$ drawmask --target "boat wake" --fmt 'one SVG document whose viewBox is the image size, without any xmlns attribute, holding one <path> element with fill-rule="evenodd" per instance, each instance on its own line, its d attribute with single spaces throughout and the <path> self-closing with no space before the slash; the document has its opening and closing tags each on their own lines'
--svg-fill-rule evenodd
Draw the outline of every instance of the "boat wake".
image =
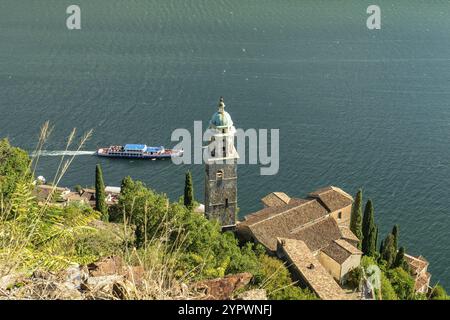
<svg viewBox="0 0 450 320">
<path fill-rule="evenodd" d="M 34 152 L 30 155 L 34 157 L 38 155 L 41 156 L 71 156 L 90 155 L 94 155 L 96 151 L 63 151 L 65 150 L 59 151 L 51 151 L 43 150 L 39 152 Z"/>
</svg>

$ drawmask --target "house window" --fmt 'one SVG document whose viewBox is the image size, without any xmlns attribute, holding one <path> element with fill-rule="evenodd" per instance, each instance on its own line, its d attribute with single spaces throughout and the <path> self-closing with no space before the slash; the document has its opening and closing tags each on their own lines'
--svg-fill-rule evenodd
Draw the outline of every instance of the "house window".
<svg viewBox="0 0 450 320">
<path fill-rule="evenodd" d="M 218 170 L 216 174 L 216 179 L 219 180 L 223 179 L 224 174 L 223 170 Z"/>
<path fill-rule="evenodd" d="M 338 212 L 338 219 L 342 219 L 342 212 Z"/>
</svg>

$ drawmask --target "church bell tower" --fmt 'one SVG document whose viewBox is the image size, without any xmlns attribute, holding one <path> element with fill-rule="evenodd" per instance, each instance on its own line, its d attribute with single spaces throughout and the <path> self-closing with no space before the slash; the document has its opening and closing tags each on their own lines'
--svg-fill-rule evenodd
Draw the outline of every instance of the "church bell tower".
<svg viewBox="0 0 450 320">
<path fill-rule="evenodd" d="M 221 96 L 218 106 L 218 110 L 214 114 L 210 122 L 207 133 L 209 138 L 209 143 L 207 149 L 208 155 L 205 167 L 205 214 L 208 219 L 213 220 L 217 220 L 224 229 L 234 228 L 236 224 L 237 204 L 237 160 L 239 157 L 234 145 L 234 139 L 236 131 L 229 113 L 225 111 L 225 106 L 223 98 Z"/>
</svg>

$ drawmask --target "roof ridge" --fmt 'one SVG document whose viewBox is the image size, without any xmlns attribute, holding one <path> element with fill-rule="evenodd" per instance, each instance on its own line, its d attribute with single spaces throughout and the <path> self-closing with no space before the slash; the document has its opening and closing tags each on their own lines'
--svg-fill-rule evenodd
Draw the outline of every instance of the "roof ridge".
<svg viewBox="0 0 450 320">
<path fill-rule="evenodd" d="M 296 209 L 305 205 L 308 204 L 312 203 L 314 201 L 318 202 L 317 201 L 316 199 L 311 199 L 313 200 L 303 203 L 299 204 L 288 209 L 284 211 L 282 211 L 273 215 L 273 216 L 268 217 L 265 219 L 263 219 L 252 224 L 250 225 L 254 226 L 264 221 L 266 221 L 273 218 L 291 211 L 291 210 Z M 288 204 L 285 206 L 289 206 Z M 320 203 L 319 204 L 320 206 Z"/>
</svg>

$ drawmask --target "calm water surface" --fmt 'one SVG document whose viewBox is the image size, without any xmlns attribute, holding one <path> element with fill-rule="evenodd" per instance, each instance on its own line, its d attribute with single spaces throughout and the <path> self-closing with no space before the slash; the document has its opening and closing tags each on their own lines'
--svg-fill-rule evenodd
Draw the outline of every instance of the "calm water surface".
<svg viewBox="0 0 450 320">
<path fill-rule="evenodd" d="M 170 135 L 175 128 L 193 128 L 193 120 L 208 121 L 216 107 L 218 97 L 223 95 L 237 128 L 280 128 L 280 170 L 277 176 L 260 177 L 258 166 L 239 166 L 239 205 L 243 216 L 260 208 L 259 198 L 272 191 L 282 191 L 297 197 L 324 185 L 336 185 L 353 194 L 361 186 L 366 196 L 374 200 L 377 218 L 383 238 L 394 223 L 401 225 L 401 242 L 411 254 L 422 254 L 430 260 L 433 279 L 450 288 L 449 260 L 450 156 L 450 1 L 377 1 L 382 10 L 382 30 L 370 31 L 365 27 L 367 1 L 232 0 L 220 1 L 78 0 L 82 10 L 82 31 L 67 31 L 65 24 L 67 3 L 63 1 L 2 0 L 0 4 L 0 137 L 8 136 L 12 143 L 31 151 L 36 143 L 39 128 L 46 119 L 56 126 L 47 150 L 61 150 L 72 126 L 81 132 L 94 128 L 94 135 L 85 148 L 91 150 L 110 144 L 139 143 L 171 146 Z M 184 171 L 193 170 L 197 198 L 203 198 L 203 166 L 174 166 L 168 161 L 139 161 L 98 159 L 91 156 L 79 156 L 61 183 L 68 186 L 93 184 L 94 165 L 101 162 L 107 185 L 118 185 L 125 174 L 144 181 L 147 185 L 176 199 L 183 193 Z M 44 157 L 39 166 L 39 173 L 51 179 L 60 158 Z"/>
</svg>

